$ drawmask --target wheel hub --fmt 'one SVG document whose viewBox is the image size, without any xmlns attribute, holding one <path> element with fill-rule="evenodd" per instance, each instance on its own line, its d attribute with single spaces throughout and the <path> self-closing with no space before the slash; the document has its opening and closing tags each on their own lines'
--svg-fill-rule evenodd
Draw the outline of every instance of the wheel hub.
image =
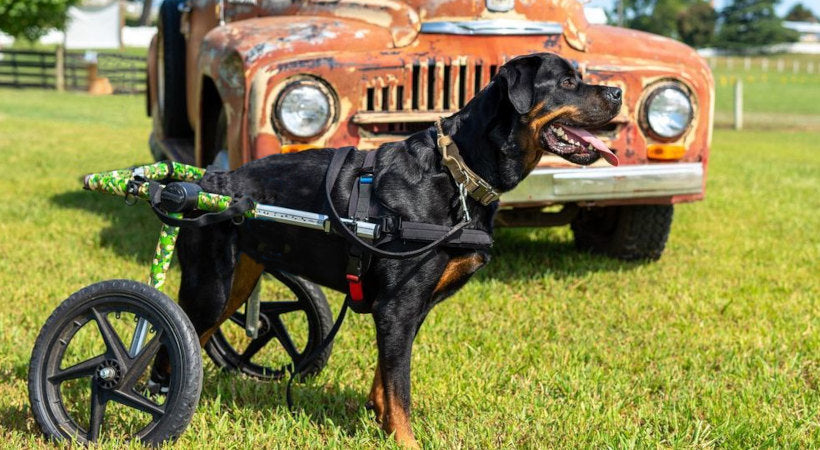
<svg viewBox="0 0 820 450">
<path fill-rule="evenodd" d="M 260 314 L 259 319 L 258 331 L 258 335 L 261 336 L 267 335 L 271 330 L 270 319 L 264 314 Z"/>
<path fill-rule="evenodd" d="M 116 360 L 109 359 L 109 360 L 104 361 L 97 366 L 94 377 L 95 381 L 102 387 L 106 389 L 111 389 L 117 386 L 120 382 L 122 378 L 122 370 L 119 364 Z"/>
</svg>

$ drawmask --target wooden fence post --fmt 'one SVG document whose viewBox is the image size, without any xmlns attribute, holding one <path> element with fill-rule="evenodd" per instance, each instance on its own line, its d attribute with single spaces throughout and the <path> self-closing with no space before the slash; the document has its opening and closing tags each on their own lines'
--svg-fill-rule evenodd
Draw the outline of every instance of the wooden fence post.
<svg viewBox="0 0 820 450">
<path fill-rule="evenodd" d="M 741 130 L 743 126 L 743 84 L 742 79 L 738 78 L 735 84 L 734 94 L 734 130 Z"/>
<path fill-rule="evenodd" d="M 56 49 L 55 58 L 55 89 L 60 92 L 64 91 L 65 87 L 65 50 L 62 45 L 58 45 Z"/>
</svg>

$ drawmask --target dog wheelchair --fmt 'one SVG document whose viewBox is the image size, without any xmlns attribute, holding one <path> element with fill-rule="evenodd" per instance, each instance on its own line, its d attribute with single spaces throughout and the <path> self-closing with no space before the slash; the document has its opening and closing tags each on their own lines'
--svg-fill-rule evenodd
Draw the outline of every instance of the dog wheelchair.
<svg viewBox="0 0 820 450">
<path fill-rule="evenodd" d="M 266 220 L 331 232 L 331 222 L 327 216 L 268 205 L 202 191 L 196 183 L 206 170 L 174 162 L 162 162 L 151 165 L 86 175 L 83 188 L 124 197 L 130 205 L 141 199 L 149 202 L 163 221 L 148 284 L 127 280 L 102 281 L 79 290 L 59 305 L 47 320 L 34 345 L 29 370 L 29 396 L 34 416 L 46 436 L 55 439 L 72 439 L 82 443 L 94 442 L 104 436 L 138 440 L 147 444 L 158 444 L 178 437 L 191 420 L 201 392 L 203 372 L 198 334 L 182 309 L 163 292 L 180 225 L 189 220 L 201 225 L 222 220 Z M 241 313 L 236 312 L 205 346 L 206 352 L 219 368 L 240 372 L 261 380 L 281 379 L 291 370 L 302 376 L 320 372 L 331 353 L 333 319 L 326 298 L 316 285 L 283 271 L 264 274 L 265 284 L 276 279 L 294 301 L 260 301 L 259 284 Z M 373 240 L 378 234 L 378 224 L 342 219 L 360 237 Z M 168 375 L 159 382 L 151 372 L 159 353 L 167 363 Z M 294 314 L 305 319 L 293 326 L 304 338 L 298 344 L 285 324 Z M 242 327 L 251 341 L 241 350 L 234 340 Z M 254 358 L 264 352 L 280 354 L 277 360 L 260 362 Z M 196 219 L 184 219 L 182 213 L 202 212 Z M 275 338 L 282 348 L 272 349 L 268 345 Z M 222 331 L 232 323 L 235 329 Z"/>
</svg>

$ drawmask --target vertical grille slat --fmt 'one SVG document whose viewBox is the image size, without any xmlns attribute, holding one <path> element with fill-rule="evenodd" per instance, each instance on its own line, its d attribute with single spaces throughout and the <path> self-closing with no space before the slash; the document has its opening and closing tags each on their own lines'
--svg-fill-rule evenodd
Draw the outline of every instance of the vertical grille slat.
<svg viewBox="0 0 820 450">
<path fill-rule="evenodd" d="M 439 59 L 435 64 L 434 79 L 430 82 L 434 87 L 431 93 L 431 97 L 433 98 L 434 110 L 444 110 L 444 104 L 445 88 L 444 81 L 445 66 L 444 61 Z M 449 90 L 449 86 L 447 86 L 446 90 Z"/>
</svg>

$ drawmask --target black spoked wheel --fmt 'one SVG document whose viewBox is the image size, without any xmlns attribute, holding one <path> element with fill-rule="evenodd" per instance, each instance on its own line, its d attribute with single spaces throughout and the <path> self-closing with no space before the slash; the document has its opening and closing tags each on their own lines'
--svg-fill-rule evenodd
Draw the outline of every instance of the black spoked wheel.
<svg viewBox="0 0 820 450">
<path fill-rule="evenodd" d="M 319 346 L 332 327 L 333 318 L 325 296 L 316 285 L 296 276 L 281 272 L 264 274 L 258 290 L 263 299 L 276 297 L 277 301 L 262 301 L 260 305 L 260 321 L 258 337 L 253 340 L 245 335 L 245 314 L 241 311 L 236 313 L 214 334 L 205 347 L 207 353 L 217 366 L 225 370 L 236 371 L 261 380 L 274 380 L 283 378 L 291 364 L 296 364 L 309 355 Z M 326 364 L 332 349 L 332 343 L 301 371 L 301 375 L 312 375 L 318 373 Z"/>
<path fill-rule="evenodd" d="M 56 440 L 71 439 L 84 443 L 95 442 L 103 438 L 136 439 L 146 444 L 155 445 L 175 439 L 184 431 L 191 419 L 199 399 L 202 383 L 202 368 L 196 332 L 184 312 L 164 294 L 144 284 L 128 280 L 109 280 L 89 286 L 73 294 L 56 309 L 45 323 L 35 343 L 29 369 L 29 394 L 33 415 L 46 436 Z M 169 383 L 164 388 L 150 381 L 150 374 L 156 355 L 161 349 L 168 355 Z"/>
</svg>

